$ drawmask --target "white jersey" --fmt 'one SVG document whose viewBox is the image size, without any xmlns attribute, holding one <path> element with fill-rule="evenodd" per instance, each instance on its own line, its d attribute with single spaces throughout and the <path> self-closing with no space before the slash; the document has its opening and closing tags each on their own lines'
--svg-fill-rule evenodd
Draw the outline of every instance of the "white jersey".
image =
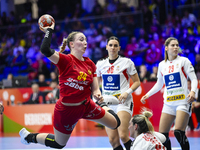
<svg viewBox="0 0 200 150">
<path fill-rule="evenodd" d="M 158 138 L 154 135 L 150 133 L 141 133 L 140 135 L 136 137 L 136 138 L 133 142 L 131 148 L 130 146 L 130 150 L 166 150 L 166 149 Z"/>
<path fill-rule="evenodd" d="M 164 102 L 165 104 L 173 106 L 183 104 L 188 104 L 187 101 L 187 95 L 189 94 L 188 90 L 187 81 L 188 76 L 187 76 L 190 72 L 194 72 L 194 69 L 191 63 L 188 58 L 177 56 L 177 58 L 172 61 L 167 60 L 167 62 L 163 61 L 159 63 L 158 71 L 158 75 L 156 76 L 160 79 L 161 77 L 164 82 L 165 86 L 163 98 L 164 98 Z"/>
<path fill-rule="evenodd" d="M 109 58 L 106 58 L 98 61 L 96 65 L 97 67 L 97 77 L 102 77 L 102 95 L 116 95 L 121 94 L 127 90 L 130 86 L 130 75 L 133 75 L 137 73 L 137 71 L 134 64 L 131 59 L 119 56 L 119 58 L 112 64 L 109 63 Z"/>
</svg>

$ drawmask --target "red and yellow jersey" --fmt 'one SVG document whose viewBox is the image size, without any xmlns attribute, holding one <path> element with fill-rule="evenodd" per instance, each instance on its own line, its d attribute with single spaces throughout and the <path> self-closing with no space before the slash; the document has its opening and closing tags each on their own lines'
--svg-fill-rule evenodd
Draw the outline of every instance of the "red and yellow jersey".
<svg viewBox="0 0 200 150">
<path fill-rule="evenodd" d="M 66 55 L 66 54 L 59 53 L 59 61 L 56 65 L 58 68 L 59 72 L 59 76 L 60 96 L 60 100 L 65 103 L 76 103 L 80 102 L 89 97 L 90 97 L 91 93 L 91 85 L 93 81 L 93 77 L 97 76 L 96 75 L 95 70 L 96 72 L 96 67 L 94 63 L 87 57 L 84 57 L 85 61 L 81 61 L 71 54 Z"/>
</svg>

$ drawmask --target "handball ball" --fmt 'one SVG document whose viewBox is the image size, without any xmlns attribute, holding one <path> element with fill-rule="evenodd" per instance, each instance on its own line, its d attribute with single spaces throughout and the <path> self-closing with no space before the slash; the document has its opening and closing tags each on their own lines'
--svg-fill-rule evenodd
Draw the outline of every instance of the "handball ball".
<svg viewBox="0 0 200 150">
<path fill-rule="evenodd" d="M 38 23 L 39 26 L 42 31 L 41 27 L 47 27 L 52 25 L 52 22 L 56 23 L 55 22 L 54 18 L 50 15 L 48 14 L 44 14 L 46 15 L 43 15 L 39 18 Z"/>
</svg>

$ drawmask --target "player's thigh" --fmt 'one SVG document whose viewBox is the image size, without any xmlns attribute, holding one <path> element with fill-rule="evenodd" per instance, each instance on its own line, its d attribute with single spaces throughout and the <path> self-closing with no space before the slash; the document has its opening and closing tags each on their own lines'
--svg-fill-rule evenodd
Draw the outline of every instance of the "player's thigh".
<svg viewBox="0 0 200 150">
<path fill-rule="evenodd" d="M 62 145 L 66 145 L 66 143 L 67 143 L 69 139 L 71 134 L 65 134 L 59 131 L 54 128 L 55 141 L 59 144 Z"/>
<path fill-rule="evenodd" d="M 118 131 L 121 136 L 125 136 L 123 134 L 127 135 L 128 137 L 129 133 L 129 129 L 128 131 L 129 124 L 129 120 L 130 122 L 131 117 L 130 113 L 129 113 L 125 111 L 119 111 L 117 114 L 120 119 L 121 123 L 122 124 L 118 127 Z"/>
<path fill-rule="evenodd" d="M 175 116 L 170 114 L 164 113 L 162 112 L 160 119 L 159 128 L 159 132 L 164 133 L 169 132 L 172 124 L 173 124 L 175 117 Z"/>
<path fill-rule="evenodd" d="M 186 127 L 187 127 L 190 115 L 187 113 L 183 111 L 179 110 L 177 110 L 176 117 L 175 125 L 175 129 L 179 129 L 180 130 L 185 131 Z"/>
<path fill-rule="evenodd" d="M 98 123 L 99 123 L 109 128 L 113 129 L 117 127 L 117 121 L 115 117 L 110 113 L 107 111 L 105 111 L 105 113 L 103 117 L 99 119 L 87 119 Z"/>
</svg>

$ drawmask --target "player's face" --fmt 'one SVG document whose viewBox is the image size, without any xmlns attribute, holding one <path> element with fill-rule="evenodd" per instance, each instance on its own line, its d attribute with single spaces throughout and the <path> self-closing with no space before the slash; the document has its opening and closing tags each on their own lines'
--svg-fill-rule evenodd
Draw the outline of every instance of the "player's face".
<svg viewBox="0 0 200 150">
<path fill-rule="evenodd" d="M 119 46 L 119 42 L 116 40 L 110 40 L 106 46 L 106 48 L 108 52 L 109 57 L 117 57 L 118 55 L 118 51 L 119 51 L 121 47 Z"/>
<path fill-rule="evenodd" d="M 134 126 L 132 120 L 132 118 L 129 123 L 129 127 L 128 128 L 130 132 L 130 137 L 133 137 L 134 139 L 134 133 L 135 131 Z"/>
<path fill-rule="evenodd" d="M 72 45 L 72 48 L 76 50 L 77 51 L 85 53 L 85 51 L 87 47 L 87 40 L 84 34 L 82 33 L 77 33 L 75 36 L 75 38 Z"/>
<path fill-rule="evenodd" d="M 169 58 L 170 57 L 176 57 L 178 55 L 179 51 L 179 44 L 177 40 L 172 40 L 166 48 L 165 50 L 167 50 Z"/>
</svg>

